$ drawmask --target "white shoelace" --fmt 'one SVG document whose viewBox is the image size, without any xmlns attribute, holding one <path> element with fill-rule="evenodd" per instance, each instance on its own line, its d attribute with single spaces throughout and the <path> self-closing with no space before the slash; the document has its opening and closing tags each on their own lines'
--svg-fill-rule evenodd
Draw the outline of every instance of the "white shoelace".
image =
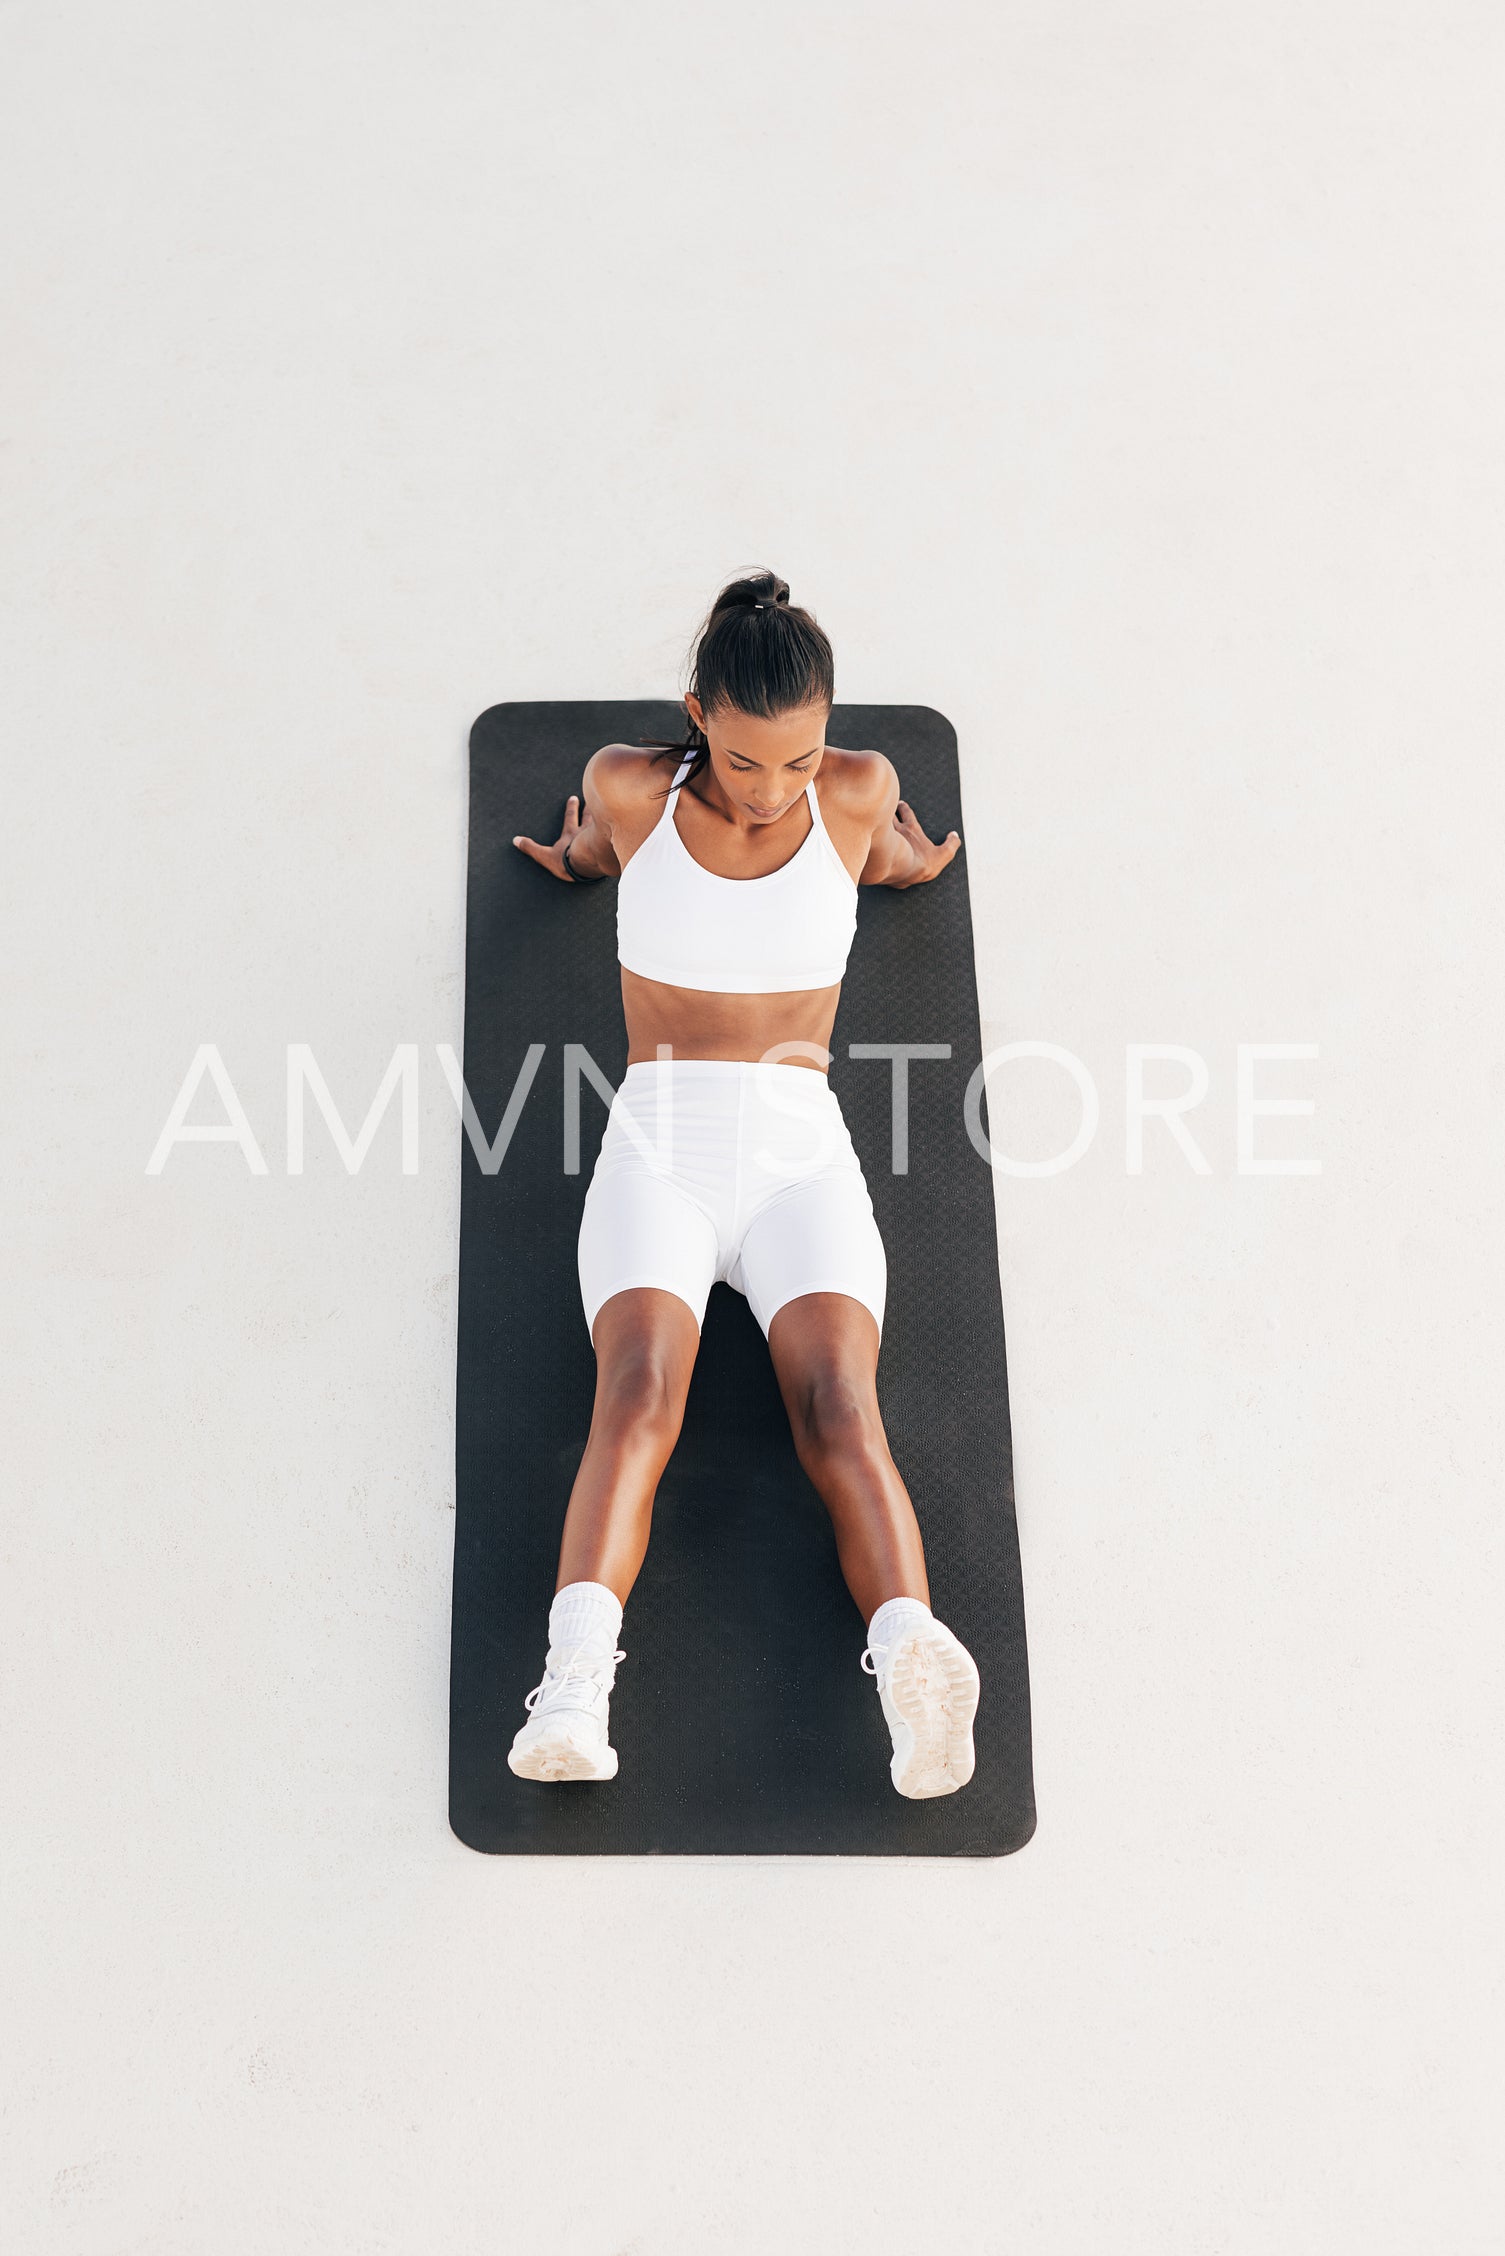
<svg viewBox="0 0 1505 2256">
<path fill-rule="evenodd" d="M 900 1629 L 892 1639 L 865 1647 L 860 1657 L 860 1665 L 864 1671 L 876 1679 L 881 1678 L 897 1646 L 917 1628 L 922 1630 L 924 1625 L 920 1624 Z"/>
<path fill-rule="evenodd" d="M 544 1678 L 525 1698 L 524 1707 L 530 1714 L 544 1701 L 562 1706 L 595 1709 L 595 1694 L 610 1690 L 601 1673 L 626 1657 L 625 1650 L 617 1649 L 608 1657 L 599 1653 L 587 1654 L 583 1644 L 576 1647 L 561 1667 L 555 1670 L 546 1663 Z M 567 1697 L 573 1685 L 591 1686 L 591 1695 L 585 1699 Z"/>
<path fill-rule="evenodd" d="M 864 1671 L 875 1679 L 882 1689 L 895 1647 L 901 1641 L 897 1639 L 888 1643 L 881 1643 L 875 1648 L 871 1646 L 865 1648 L 861 1656 L 860 1664 Z"/>
<path fill-rule="evenodd" d="M 890 1618 L 891 1634 L 868 1644 L 860 1655 L 860 1664 L 864 1672 L 876 1678 L 880 1678 L 897 1648 L 908 1636 L 933 1624 L 933 1616 L 927 1616 L 922 1608 L 919 1621 L 901 1618 L 894 1627 L 894 1617 Z"/>
</svg>

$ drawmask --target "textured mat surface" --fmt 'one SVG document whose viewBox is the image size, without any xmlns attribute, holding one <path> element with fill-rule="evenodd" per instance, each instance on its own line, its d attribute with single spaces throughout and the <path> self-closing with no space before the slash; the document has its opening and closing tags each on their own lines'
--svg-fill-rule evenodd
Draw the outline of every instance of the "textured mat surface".
<svg viewBox="0 0 1505 2256">
<path fill-rule="evenodd" d="M 887 1432 L 922 1525 L 935 1609 L 973 1651 L 981 1676 L 975 1779 L 954 1796 L 911 1804 L 889 1784 L 890 1743 L 872 1680 L 858 1668 L 865 1627 L 842 1582 L 826 1511 L 798 1463 L 764 1339 L 742 1297 L 713 1285 L 681 1439 L 660 1485 L 648 1561 L 626 1609 L 610 1729 L 621 1767 L 612 1783 L 550 1787 L 513 1778 L 504 1758 L 542 1665 L 563 1515 L 590 1422 L 595 1364 L 579 1296 L 574 1252 L 582 1203 L 605 1125 L 607 1100 L 579 1079 L 579 1174 L 566 1173 L 565 1045 L 580 1044 L 613 1089 L 627 1061 L 615 943 L 615 883 L 569 888 L 511 847 L 513 833 L 552 839 L 591 751 L 608 742 L 682 733 L 682 710 L 668 701 L 506 703 L 485 712 L 472 729 L 464 1071 L 483 1135 L 494 1140 L 515 1090 L 526 1088 L 500 1166 L 488 1174 L 464 1137 L 458 1344 L 456 1502 L 451 1684 L 451 1825 L 465 1843 L 487 1853 L 691 1853 L 993 1856 L 1022 1846 L 1034 1828 L 1028 1686 L 991 1170 L 967 1136 L 963 1097 L 981 1052 L 955 731 L 929 707 L 836 706 L 829 741 L 884 749 L 929 836 L 961 830 L 963 849 L 935 883 L 900 891 L 867 886 L 833 1036 L 831 1076 L 867 1177 L 890 1266 L 878 1385 Z M 891 1063 L 849 1056 L 862 1043 L 950 1044 L 950 1058 L 911 1066 L 908 1173 L 891 1170 Z"/>
</svg>

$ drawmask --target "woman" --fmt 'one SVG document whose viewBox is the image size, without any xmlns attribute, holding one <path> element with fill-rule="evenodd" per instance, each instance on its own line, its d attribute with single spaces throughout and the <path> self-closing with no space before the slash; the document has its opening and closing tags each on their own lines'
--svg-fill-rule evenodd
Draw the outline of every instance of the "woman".
<svg viewBox="0 0 1505 2256">
<path fill-rule="evenodd" d="M 602 747 L 585 765 L 582 820 L 572 795 L 558 841 L 512 843 L 566 883 L 618 878 L 617 935 L 629 1055 L 584 1204 L 578 1250 L 581 1293 L 598 1366 L 593 1421 L 566 1513 L 545 1670 L 507 1759 L 517 1776 L 544 1781 L 610 1779 L 618 1770 L 607 1727 L 623 1608 L 644 1558 L 655 1490 L 679 1434 L 710 1284 L 720 1277 L 746 1296 L 768 1343 L 800 1462 L 831 1513 L 843 1575 L 869 1629 L 861 1664 L 873 1673 L 893 1742 L 892 1784 L 910 1799 L 952 1793 L 971 1778 L 978 1672 L 961 1642 L 931 1613 L 921 1533 L 882 1426 L 876 1386 L 887 1264 L 869 1193 L 826 1068 L 861 883 L 904 887 L 936 879 L 958 851 L 957 832 L 933 845 L 899 795 L 896 771 L 881 752 L 836 750 L 823 742 L 835 690 L 831 645 L 811 614 L 789 604 L 787 583 L 766 572 L 724 588 L 698 639 L 684 745 Z M 665 798 L 660 764 L 682 754 Z"/>
</svg>

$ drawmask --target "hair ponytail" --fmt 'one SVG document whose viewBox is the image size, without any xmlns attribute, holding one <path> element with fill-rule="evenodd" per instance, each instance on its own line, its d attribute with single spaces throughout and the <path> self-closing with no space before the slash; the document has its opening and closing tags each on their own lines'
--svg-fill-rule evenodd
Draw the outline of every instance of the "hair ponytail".
<svg viewBox="0 0 1505 2256">
<path fill-rule="evenodd" d="M 788 583 L 767 570 L 735 579 L 722 588 L 698 632 L 692 655 L 689 689 L 706 713 L 735 710 L 770 719 L 810 704 L 834 702 L 834 656 L 828 639 L 810 611 L 790 605 Z M 686 781 L 709 762 L 708 738 L 686 712 L 686 735 L 680 742 L 648 737 L 636 740 L 658 758 L 693 756 Z"/>
</svg>

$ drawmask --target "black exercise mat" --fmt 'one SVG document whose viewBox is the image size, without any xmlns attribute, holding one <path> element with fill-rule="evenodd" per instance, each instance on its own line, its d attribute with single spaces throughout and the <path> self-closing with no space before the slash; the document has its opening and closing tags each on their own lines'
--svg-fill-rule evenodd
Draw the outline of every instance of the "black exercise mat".
<svg viewBox="0 0 1505 2256">
<path fill-rule="evenodd" d="M 666 701 L 507 703 L 484 712 L 472 730 L 464 1074 L 483 1134 L 494 1140 L 532 1046 L 545 1045 L 499 1168 L 488 1175 L 463 1135 L 451 1694 L 451 1826 L 484 1853 L 992 1856 L 1018 1849 L 1034 1831 L 1028 1687 L 991 1171 L 965 1129 L 964 1094 L 981 1049 L 955 731 L 929 707 L 836 706 L 828 732 L 835 745 L 881 747 L 896 763 L 903 793 L 932 839 L 961 829 L 964 847 L 938 881 L 901 891 L 866 886 L 834 1031 L 830 1075 L 865 1171 L 888 1255 L 889 1281 L 878 1376 L 885 1427 L 922 1527 L 935 1610 L 975 1655 L 981 1679 L 975 1778 L 956 1795 L 911 1803 L 889 1783 L 891 1744 L 872 1679 L 858 1667 L 866 1628 L 841 1579 L 826 1509 L 799 1465 L 765 1341 L 743 1297 L 713 1285 L 680 1441 L 660 1484 L 648 1560 L 626 1607 L 610 1726 L 620 1771 L 611 1783 L 548 1785 L 515 1779 L 504 1759 L 543 1664 L 562 1519 L 589 1428 L 596 1366 L 579 1295 L 575 1251 L 580 1212 L 606 1121 L 606 1101 L 581 1077 L 578 1174 L 565 1174 L 564 1045 L 580 1044 L 613 1089 L 627 1062 L 615 944 L 616 883 L 569 887 L 511 846 L 514 833 L 553 839 L 589 755 L 602 743 L 684 733 L 682 708 Z M 909 1172 L 891 1172 L 891 1063 L 848 1056 L 861 1043 L 950 1043 L 951 1057 L 910 1066 Z"/>
</svg>

